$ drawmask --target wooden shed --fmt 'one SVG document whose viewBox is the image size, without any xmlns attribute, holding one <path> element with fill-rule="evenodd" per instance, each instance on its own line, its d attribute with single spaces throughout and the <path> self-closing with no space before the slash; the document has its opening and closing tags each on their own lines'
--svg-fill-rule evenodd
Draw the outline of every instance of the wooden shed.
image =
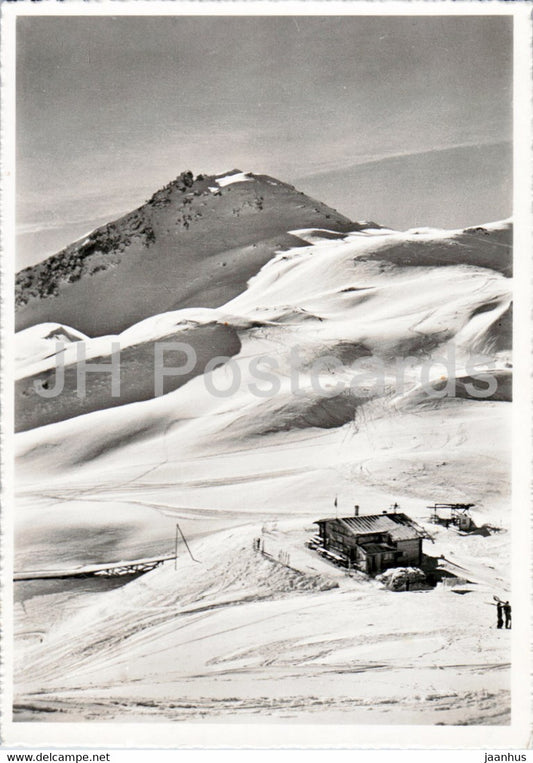
<svg viewBox="0 0 533 763">
<path fill-rule="evenodd" d="M 381 513 L 383 514 L 321 519 L 315 522 L 319 529 L 319 547 L 338 556 L 348 565 L 359 568 L 369 574 L 374 574 L 390 567 L 399 566 L 420 566 L 422 559 L 422 539 L 428 535 L 403 513 Z"/>
<path fill-rule="evenodd" d="M 475 529 L 475 525 L 470 515 L 470 509 L 474 507 L 474 503 L 436 503 L 432 506 L 427 506 L 431 511 L 430 521 L 435 524 L 443 525 L 448 528 L 451 524 L 465 532 L 469 532 Z"/>
</svg>

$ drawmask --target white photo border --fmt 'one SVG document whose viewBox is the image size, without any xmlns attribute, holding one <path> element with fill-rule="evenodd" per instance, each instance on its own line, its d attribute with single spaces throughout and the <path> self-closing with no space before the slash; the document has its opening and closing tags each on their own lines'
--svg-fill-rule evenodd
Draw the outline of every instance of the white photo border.
<svg viewBox="0 0 533 763">
<path fill-rule="evenodd" d="M 146 748 L 181 749 L 199 748 L 354 749 L 525 749 L 531 744 L 531 494 L 531 298 L 532 283 L 531 148 L 532 95 L 531 82 L 531 4 L 469 0 L 459 3 L 443 2 L 370 2 L 355 0 L 254 0 L 233 2 L 205 0 L 112 0 L 66 1 L 45 0 L 39 3 L 25 2 L 2 3 L 1 9 L 2 149 L 1 328 L 2 336 L 1 419 L 2 511 L 1 557 L 2 561 L 2 663 L 1 733 L 3 745 L 22 747 Z M 511 721 L 509 726 L 343 725 L 204 723 L 171 722 L 134 724 L 126 722 L 43 723 L 35 722 L 14 723 L 12 718 L 13 610 L 12 600 L 13 546 L 13 369 L 14 304 L 13 295 L 15 231 L 15 65 L 16 61 L 15 30 L 17 18 L 26 16 L 181 16 L 212 16 L 285 15 L 336 16 L 440 15 L 475 16 L 506 15 L 514 18 L 514 253 L 515 273 L 513 427 L 512 585 L 514 618 L 512 634 Z"/>
</svg>

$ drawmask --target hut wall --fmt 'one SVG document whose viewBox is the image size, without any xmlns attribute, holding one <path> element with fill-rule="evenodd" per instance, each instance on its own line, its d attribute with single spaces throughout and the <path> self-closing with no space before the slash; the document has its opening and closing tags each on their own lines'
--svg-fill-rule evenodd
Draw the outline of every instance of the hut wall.
<svg viewBox="0 0 533 763">
<path fill-rule="evenodd" d="M 326 523 L 325 528 L 325 547 L 350 557 L 353 554 L 352 549 L 354 549 L 357 544 L 357 540 L 355 536 L 346 529 L 339 523 Z"/>
<path fill-rule="evenodd" d="M 421 561 L 421 555 L 422 541 L 419 537 L 414 539 L 404 540 L 399 540 L 397 543 L 397 549 L 402 552 L 402 555 L 397 557 L 396 564 L 403 566 L 409 564 L 419 565 Z"/>
</svg>

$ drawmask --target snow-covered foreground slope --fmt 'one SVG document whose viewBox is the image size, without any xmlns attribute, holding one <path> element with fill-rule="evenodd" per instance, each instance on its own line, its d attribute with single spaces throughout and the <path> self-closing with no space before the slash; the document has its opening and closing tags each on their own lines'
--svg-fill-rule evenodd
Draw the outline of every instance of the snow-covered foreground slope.
<svg viewBox="0 0 533 763">
<path fill-rule="evenodd" d="M 22 719 L 78 720 L 97 717 L 151 720 L 229 719 L 263 721 L 284 720 L 360 723 L 500 724 L 508 722 L 509 668 L 509 631 L 493 629 L 494 611 L 490 586 L 484 580 L 502 549 L 502 536 L 492 536 L 486 545 L 481 538 L 436 537 L 435 551 L 454 554 L 454 564 L 469 563 L 479 582 L 469 585 L 470 593 L 459 596 L 447 587 L 408 593 L 390 593 L 371 581 L 348 577 L 303 547 L 303 530 L 293 522 L 272 525 L 264 535 L 267 550 L 285 549 L 296 569 L 288 568 L 251 550 L 255 529 L 227 531 L 191 545 L 197 562 L 182 556 L 175 571 L 172 562 L 119 590 L 98 594 L 45 634 L 26 629 L 42 616 L 38 599 L 29 599 L 19 617 L 20 638 L 27 639 L 28 647 L 20 661 L 18 715 Z"/>
<path fill-rule="evenodd" d="M 153 556 L 172 551 L 177 520 L 202 564 L 180 558 L 178 574 L 168 565 L 116 590 L 57 599 L 54 622 L 47 611 L 51 596 L 34 591 L 19 612 L 22 703 L 34 707 L 38 690 L 66 717 L 95 717 L 104 713 L 177 718 L 237 712 L 244 716 L 291 717 L 360 722 L 506 723 L 508 707 L 508 639 L 494 628 L 493 594 L 508 595 L 506 565 L 510 511 L 510 226 L 505 222 L 465 232 L 359 230 L 347 235 L 312 228 L 290 232 L 307 244 L 276 255 L 250 281 L 246 290 L 218 309 L 176 311 L 147 319 L 114 337 L 80 340 L 88 358 L 109 361 L 110 342 L 118 339 L 125 357 L 124 381 L 128 396 L 110 408 L 102 390 L 110 375 L 87 387 L 95 406 L 81 416 L 72 384 L 51 406 L 56 420 L 18 434 L 18 484 L 16 569 L 51 568 Z M 345 578 L 304 547 L 314 519 L 332 514 L 335 495 L 339 512 L 350 514 L 356 502 L 364 513 L 380 512 L 396 500 L 415 520 L 426 524 L 432 501 L 474 501 L 476 525 L 495 525 L 467 538 L 443 529 L 425 551 L 431 556 L 445 555 L 448 572 L 471 582 L 469 592 L 459 595 L 446 588 L 398 594 L 381 590 L 373 583 Z M 190 376 L 169 377 L 177 388 L 159 397 L 150 393 L 154 370 L 149 357 L 158 341 L 187 336 L 201 360 Z M 289 571 L 251 552 L 253 537 L 275 521 L 298 572 Z M 27 392 L 36 380 L 52 373 L 56 358 L 41 351 L 38 329 L 34 365 L 25 353 L 20 378 Z M 44 415 L 40 400 L 27 394 L 20 404 L 34 422 Z M 78 351 L 74 344 L 63 353 L 74 377 Z M 207 373 L 205 365 L 216 353 L 227 358 Z"/>
</svg>

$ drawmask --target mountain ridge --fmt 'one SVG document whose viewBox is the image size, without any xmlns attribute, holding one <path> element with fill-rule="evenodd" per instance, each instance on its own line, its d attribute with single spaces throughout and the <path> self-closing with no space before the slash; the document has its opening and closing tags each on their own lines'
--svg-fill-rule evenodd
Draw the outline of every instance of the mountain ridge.
<svg viewBox="0 0 533 763">
<path fill-rule="evenodd" d="M 17 330 L 48 321 L 74 325 L 88 335 L 95 336 L 123 330 L 139 320 L 162 311 L 188 307 L 217 307 L 244 290 L 247 281 L 278 251 L 304 244 L 286 231 L 307 227 L 327 227 L 340 232 L 361 227 L 336 211 L 296 190 L 293 186 L 266 175 L 258 175 L 234 169 L 222 175 L 196 175 L 187 170 L 152 195 L 146 203 L 119 218 L 104 225 L 38 264 L 19 271 L 16 277 Z"/>
</svg>

